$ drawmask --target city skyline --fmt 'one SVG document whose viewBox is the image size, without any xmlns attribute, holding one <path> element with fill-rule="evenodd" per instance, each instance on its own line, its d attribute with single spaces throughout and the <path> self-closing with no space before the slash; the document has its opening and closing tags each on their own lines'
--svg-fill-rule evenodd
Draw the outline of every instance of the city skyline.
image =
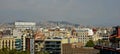
<svg viewBox="0 0 120 54">
<path fill-rule="evenodd" d="M 119 7 L 120 3 L 119 4 L 120 0 L 33 0 L 35 1 L 31 0 L 0 0 L 0 22 L 11 22 L 19 20 L 28 21 L 33 21 L 37 22 L 42 21 L 47 21 L 51 20 L 56 21 L 66 21 L 79 24 L 86 25 L 114 25 L 112 26 L 116 25 L 120 25 L 119 22 L 120 24 L 119 18 L 120 20 L 120 5 Z"/>
</svg>

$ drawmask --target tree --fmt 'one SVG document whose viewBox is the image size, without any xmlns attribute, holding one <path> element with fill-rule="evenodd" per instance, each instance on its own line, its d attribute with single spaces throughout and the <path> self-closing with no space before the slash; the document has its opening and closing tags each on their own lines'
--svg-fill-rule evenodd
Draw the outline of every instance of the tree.
<svg viewBox="0 0 120 54">
<path fill-rule="evenodd" d="M 15 49 L 11 49 L 13 50 L 9 50 L 9 54 L 16 54 L 17 52 L 17 50 Z"/>
<path fill-rule="evenodd" d="M 49 54 L 49 52 L 47 51 L 37 51 L 39 52 L 35 52 L 35 54 Z"/>
<path fill-rule="evenodd" d="M 30 51 L 26 50 L 27 51 L 18 51 L 15 49 L 10 50 L 9 48 L 2 48 L 4 49 L 0 49 L 0 54 L 30 54 Z M 36 54 L 49 54 L 49 52 L 47 51 L 40 51 L 38 52 L 34 53 Z"/>
<path fill-rule="evenodd" d="M 93 41 L 94 40 L 89 40 L 86 44 L 85 46 L 88 47 L 94 47 L 95 45 Z"/>
<path fill-rule="evenodd" d="M 1 54 L 9 54 L 9 49 L 8 48 L 5 48 L 1 49 Z"/>
<path fill-rule="evenodd" d="M 30 52 L 28 51 L 18 51 L 15 49 L 10 50 L 9 48 L 2 48 L 4 49 L 0 49 L 0 54 L 30 54 Z"/>
</svg>

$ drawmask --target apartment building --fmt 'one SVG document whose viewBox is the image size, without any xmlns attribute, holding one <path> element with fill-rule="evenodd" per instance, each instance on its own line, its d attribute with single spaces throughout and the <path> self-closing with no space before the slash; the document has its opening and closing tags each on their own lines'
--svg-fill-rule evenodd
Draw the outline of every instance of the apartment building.
<svg viewBox="0 0 120 54">
<path fill-rule="evenodd" d="M 94 33 L 93 33 L 92 29 L 88 28 L 79 28 L 81 29 L 76 29 L 72 30 L 71 35 L 72 33 L 72 36 L 78 37 L 80 42 L 84 44 L 84 45 L 90 40 L 91 40 Z"/>
<path fill-rule="evenodd" d="M 78 41 L 79 43 L 78 38 L 63 38 L 55 37 L 53 38 L 45 39 L 44 46 L 44 50 L 49 52 L 51 54 L 62 54 L 62 44 L 71 43 L 78 43 Z M 84 46 L 82 44 L 81 42 L 81 46 Z"/>
<path fill-rule="evenodd" d="M 61 43 L 62 45 L 61 39 L 48 39 L 46 40 L 45 41 L 44 50 L 49 52 L 51 54 L 61 54 Z"/>
<path fill-rule="evenodd" d="M 50 28 L 48 29 L 44 29 L 43 31 L 46 37 L 47 36 L 53 36 L 56 37 L 54 36 L 59 37 L 69 37 L 70 35 L 70 31 L 66 30 L 68 29 L 62 28 Z"/>
<path fill-rule="evenodd" d="M 15 49 L 15 39 L 13 37 L 7 36 L 8 37 L 4 37 L 0 38 L 0 49 L 7 48 L 12 49 L 10 50 Z"/>
</svg>

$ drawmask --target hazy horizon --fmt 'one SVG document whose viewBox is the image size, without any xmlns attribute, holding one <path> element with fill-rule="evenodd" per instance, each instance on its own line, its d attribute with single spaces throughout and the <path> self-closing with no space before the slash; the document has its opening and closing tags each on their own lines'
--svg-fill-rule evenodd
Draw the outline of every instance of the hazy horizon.
<svg viewBox="0 0 120 54">
<path fill-rule="evenodd" d="M 42 21 L 66 21 L 78 24 L 87 25 L 120 25 L 120 20 L 119 22 L 120 18 L 120 0 L 0 0 L 0 22 L 4 23 L 5 22 L 12 22 L 20 20 L 27 21 L 33 21 L 37 22 Z"/>
</svg>

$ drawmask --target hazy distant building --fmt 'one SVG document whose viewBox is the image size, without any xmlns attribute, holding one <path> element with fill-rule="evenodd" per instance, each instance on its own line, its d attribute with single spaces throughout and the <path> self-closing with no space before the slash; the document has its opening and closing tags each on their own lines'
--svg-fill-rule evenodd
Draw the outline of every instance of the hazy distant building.
<svg viewBox="0 0 120 54">
<path fill-rule="evenodd" d="M 62 28 L 56 27 L 58 28 L 52 28 L 44 29 L 43 31 L 45 35 L 45 36 L 49 37 L 47 36 L 58 37 L 69 37 L 70 35 L 70 31 L 66 30 L 68 29 Z"/>
<path fill-rule="evenodd" d="M 13 32 L 13 36 L 14 38 L 18 38 L 21 39 L 21 37 L 23 34 L 23 32 L 18 29 L 14 29 Z"/>
<path fill-rule="evenodd" d="M 23 30 L 28 29 L 33 29 L 34 31 L 36 24 L 35 22 L 15 22 L 15 28 Z"/>
<path fill-rule="evenodd" d="M 36 31 L 34 35 L 34 39 L 37 40 L 44 40 L 45 38 L 45 37 L 44 33 L 40 31 Z"/>
</svg>

